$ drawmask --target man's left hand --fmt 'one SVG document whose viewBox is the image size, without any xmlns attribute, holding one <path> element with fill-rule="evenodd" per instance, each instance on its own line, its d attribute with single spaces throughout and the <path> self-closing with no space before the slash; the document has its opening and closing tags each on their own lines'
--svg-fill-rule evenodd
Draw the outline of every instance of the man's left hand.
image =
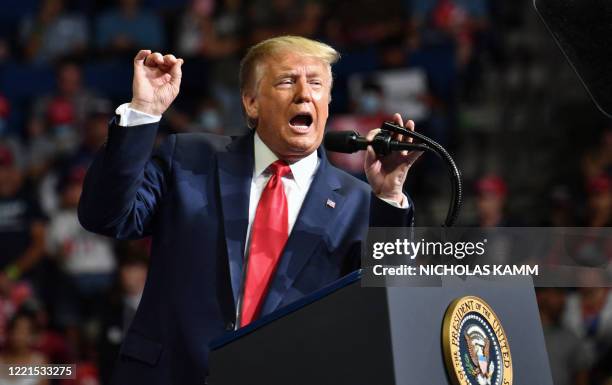
<svg viewBox="0 0 612 385">
<path fill-rule="evenodd" d="M 370 145 L 365 156 L 364 168 L 368 181 L 373 191 L 377 197 L 384 199 L 392 200 L 403 206 L 405 204 L 404 200 L 403 185 L 406 179 L 408 172 L 412 165 L 421 155 L 423 151 L 397 151 L 383 157 L 376 154 Z M 400 114 L 396 113 L 393 117 L 393 122 L 414 132 L 415 126 L 413 120 L 408 120 L 405 125 Z M 401 141 L 410 143 L 414 140 L 410 137 L 404 137 L 400 134 L 393 134 L 393 140 Z M 374 129 L 368 133 L 366 137 L 368 141 L 372 141 L 381 129 Z"/>
</svg>

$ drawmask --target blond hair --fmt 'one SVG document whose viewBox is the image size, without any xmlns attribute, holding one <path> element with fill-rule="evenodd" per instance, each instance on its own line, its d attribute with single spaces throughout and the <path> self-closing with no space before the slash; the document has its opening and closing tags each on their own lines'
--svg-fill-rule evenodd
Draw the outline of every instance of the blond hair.
<svg viewBox="0 0 612 385">
<path fill-rule="evenodd" d="M 259 82 L 262 77 L 262 62 L 267 58 L 287 51 L 319 59 L 328 65 L 331 76 L 331 66 L 339 60 L 340 54 L 332 47 L 324 43 L 306 38 L 297 36 L 286 35 L 272 38 L 263 41 L 251 47 L 241 61 L 239 77 L 241 95 L 256 92 Z M 256 125 L 256 121 L 247 117 L 247 125 L 253 129 Z"/>
</svg>

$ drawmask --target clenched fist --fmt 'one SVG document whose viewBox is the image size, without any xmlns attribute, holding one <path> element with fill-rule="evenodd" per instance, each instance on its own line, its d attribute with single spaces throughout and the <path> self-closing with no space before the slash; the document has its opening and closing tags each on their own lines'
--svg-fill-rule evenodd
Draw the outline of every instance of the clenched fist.
<svg viewBox="0 0 612 385">
<path fill-rule="evenodd" d="M 133 94 L 130 107 L 142 112 L 154 115 L 161 115 L 170 105 L 176 97 L 178 95 L 182 76 L 181 67 L 183 63 L 183 59 L 178 59 L 173 55 L 169 54 L 163 56 L 157 52 L 153 53 L 149 50 L 140 50 L 134 59 L 134 73 L 132 89 Z"/>
</svg>

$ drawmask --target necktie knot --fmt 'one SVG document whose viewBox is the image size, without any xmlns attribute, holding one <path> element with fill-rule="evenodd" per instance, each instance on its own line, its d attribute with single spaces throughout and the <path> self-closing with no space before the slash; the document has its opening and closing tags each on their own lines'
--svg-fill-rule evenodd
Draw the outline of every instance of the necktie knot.
<svg viewBox="0 0 612 385">
<path fill-rule="evenodd" d="M 274 162 L 267 169 L 274 175 L 278 177 L 282 177 L 292 172 L 289 166 L 286 162 L 281 160 L 278 160 Z"/>
</svg>

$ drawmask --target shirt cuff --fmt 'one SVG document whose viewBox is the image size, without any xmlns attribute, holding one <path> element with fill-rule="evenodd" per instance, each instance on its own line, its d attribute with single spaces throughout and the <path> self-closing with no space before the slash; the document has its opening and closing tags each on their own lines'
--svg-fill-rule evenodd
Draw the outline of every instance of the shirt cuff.
<svg viewBox="0 0 612 385">
<path fill-rule="evenodd" d="M 115 111 L 116 114 L 120 116 L 119 122 L 119 126 L 128 127 L 147 124 L 156 123 L 161 120 L 161 115 L 153 115 L 139 111 L 129 107 L 129 103 L 124 103 L 118 107 Z"/>
<path fill-rule="evenodd" d="M 410 207 L 408 198 L 405 194 L 401 194 L 403 195 L 402 203 L 400 204 L 393 200 L 380 197 L 378 198 L 393 206 L 397 208 L 406 209 Z"/>
</svg>

